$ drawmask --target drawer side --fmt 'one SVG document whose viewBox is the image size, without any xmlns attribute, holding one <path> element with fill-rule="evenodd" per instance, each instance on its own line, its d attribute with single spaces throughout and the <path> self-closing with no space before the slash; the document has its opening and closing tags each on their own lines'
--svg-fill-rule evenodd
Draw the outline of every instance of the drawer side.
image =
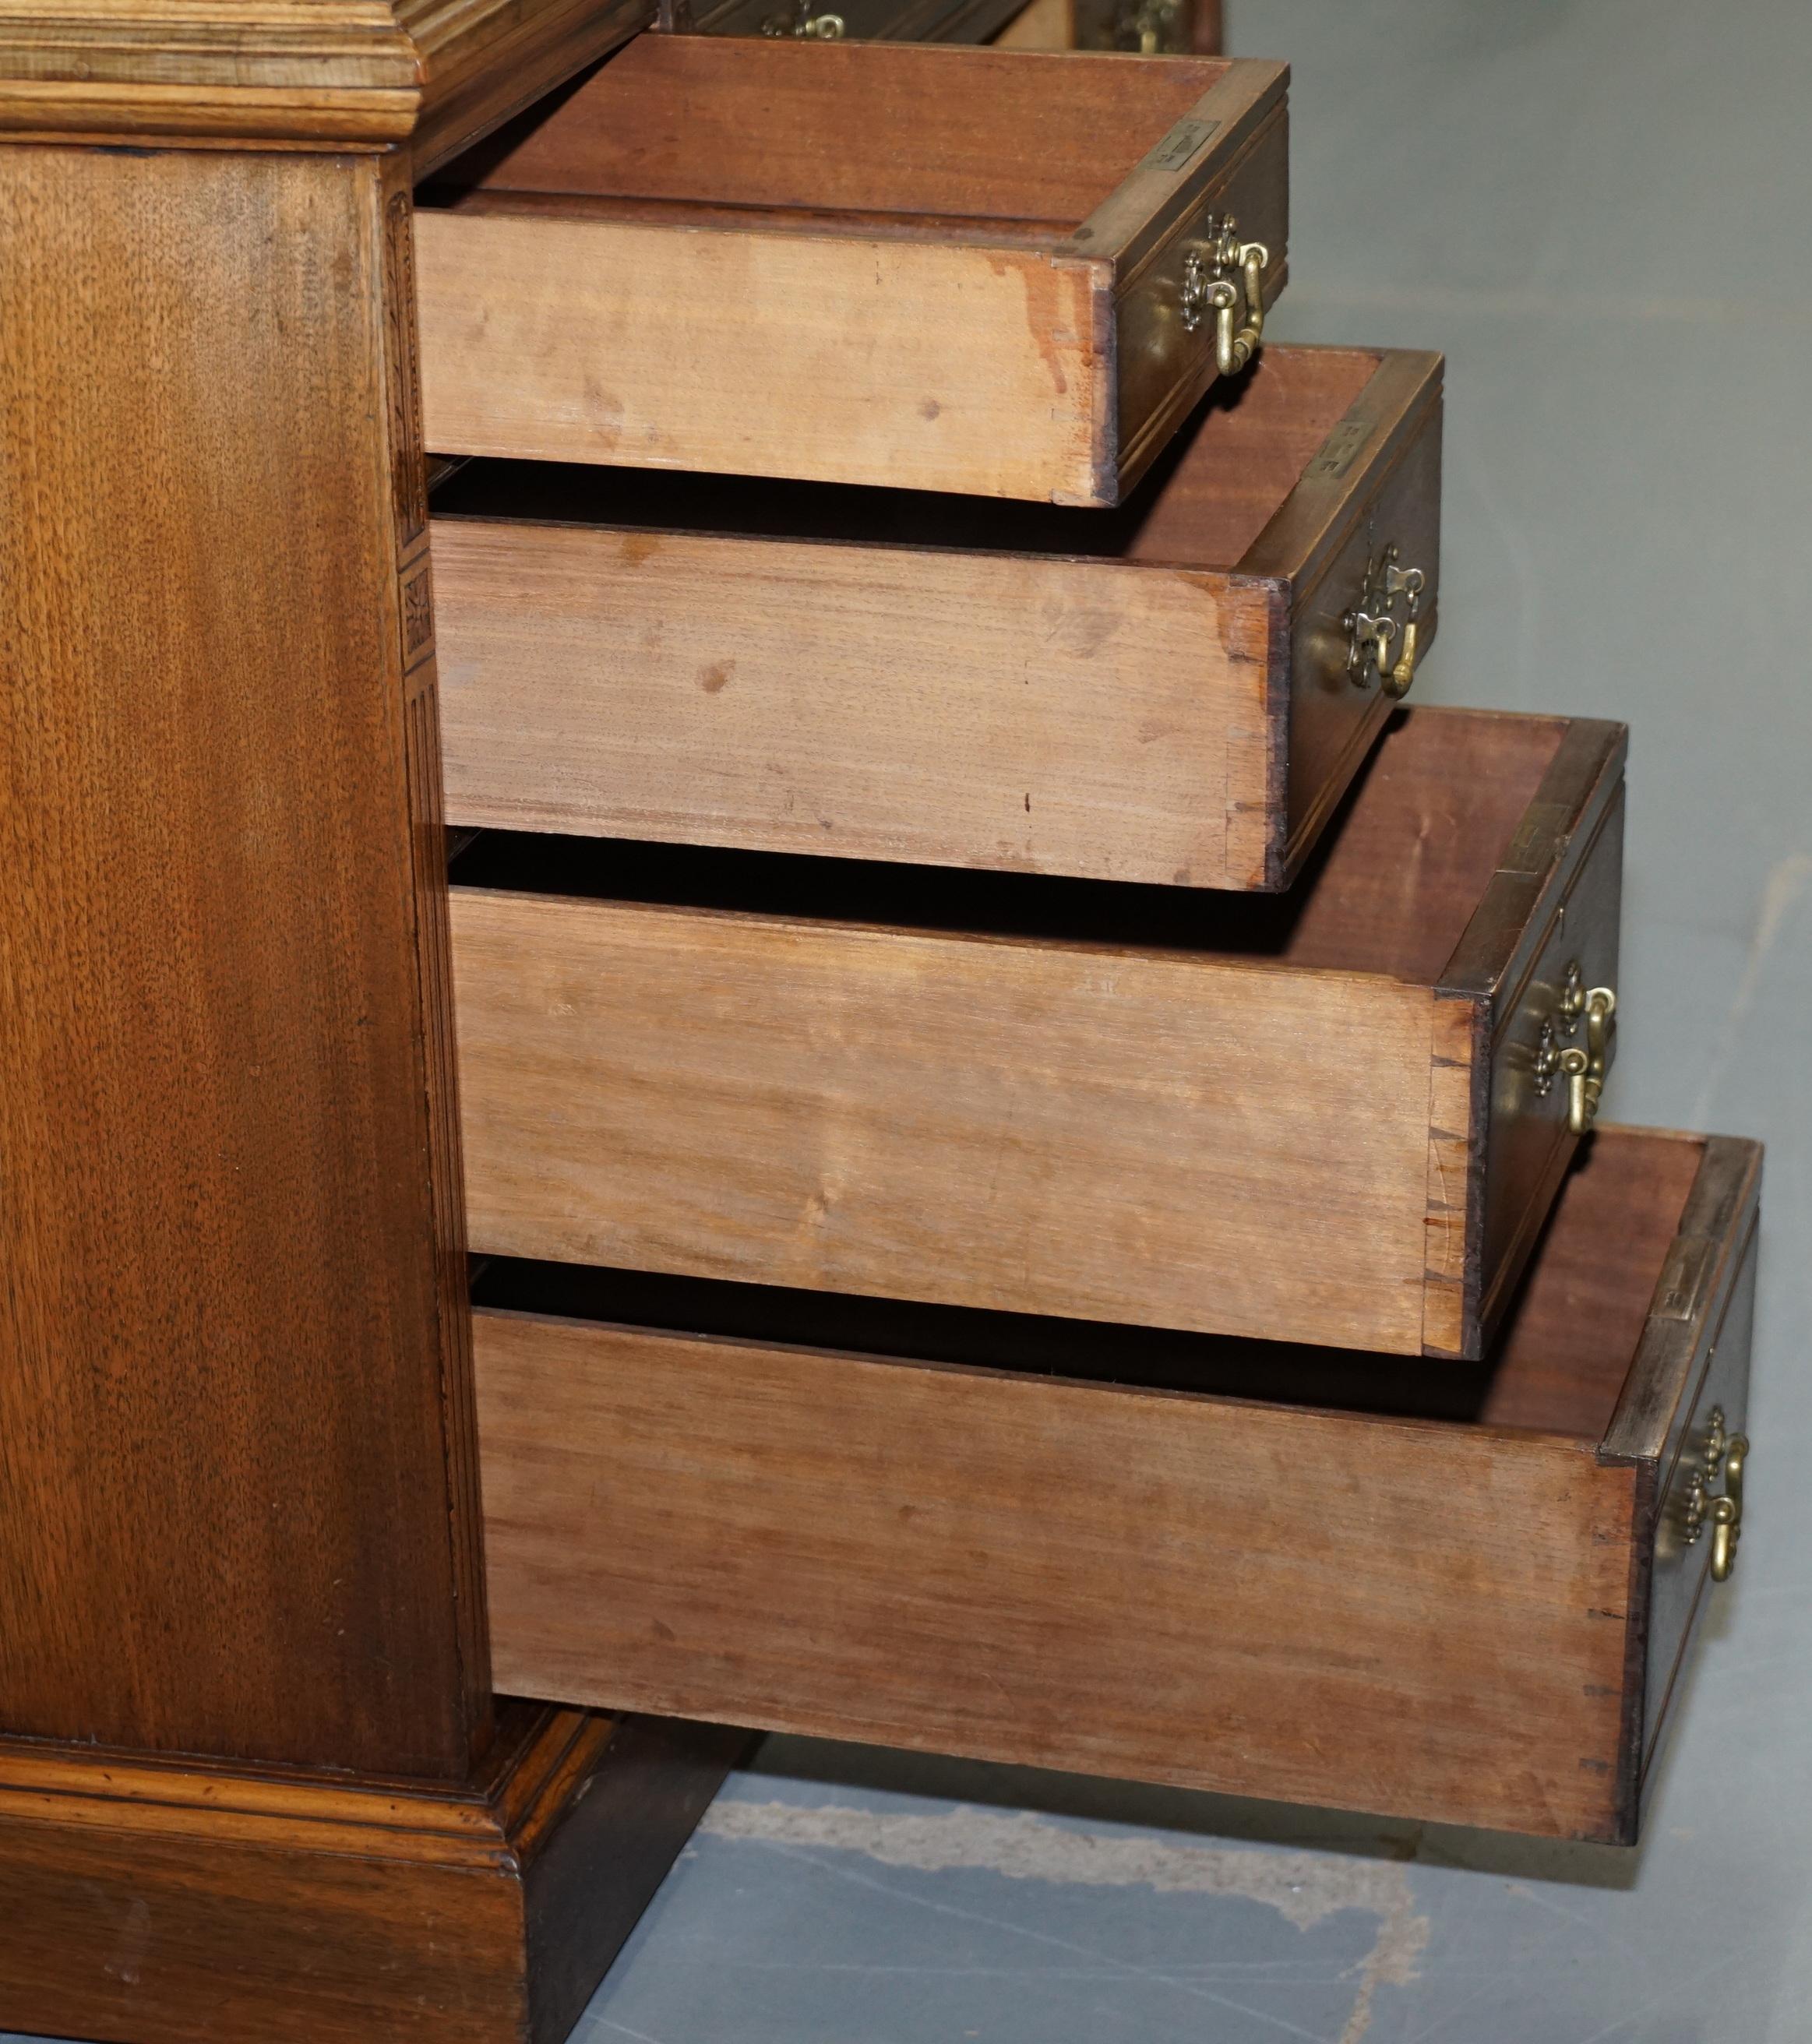
<svg viewBox="0 0 1812 2044">
<path fill-rule="evenodd" d="M 1088 225 L 1105 240 L 1125 232 L 1115 292 L 1117 421 L 1115 444 L 1104 450 L 1103 502 L 1117 502 L 1142 477 L 1218 376 L 1210 318 L 1191 332 L 1184 324 L 1182 293 L 1188 256 L 1203 241 L 1209 217 L 1233 217 L 1243 240 L 1260 241 L 1270 252 L 1262 290 L 1268 309 L 1287 282 L 1289 132 L 1287 102 L 1281 76 L 1272 94 L 1245 112 L 1216 141 L 1209 175 L 1196 180 L 1135 232 L 1122 226 L 1131 194 L 1118 194 Z M 1223 92 L 1248 90 L 1241 79 L 1229 80 Z"/>
<path fill-rule="evenodd" d="M 1218 574 L 1030 558 L 452 519 L 433 531 L 448 816 L 454 824 L 1178 885 L 1245 885 L 1262 853 L 1266 765 L 1282 731 L 1267 698 L 1271 622 L 1268 594 Z"/>
<path fill-rule="evenodd" d="M 529 1693 L 1437 1820 L 1575 1837 L 1606 1834 L 1618 1735 L 1635 1473 L 1600 1466 L 1583 1444 L 751 1345 L 480 1312 L 477 1344 L 494 1650 L 499 1684 Z"/>
<path fill-rule="evenodd" d="M 1097 326 L 1109 266 L 1008 248 L 820 234 L 665 227 L 537 213 L 421 209 L 416 220 L 426 442 L 433 451 L 766 475 L 1082 502 L 1093 500 L 1097 436 L 1112 409 L 1110 366 Z"/>
<path fill-rule="evenodd" d="M 1626 1462 L 1639 1473 L 1638 1595 L 1644 1620 L 1633 1642 L 1628 1715 L 1620 1770 L 1620 1831 L 1625 1842 L 1634 1842 L 1646 1794 L 1699 1623 L 1722 1592 L 1710 1577 L 1712 1540 L 1707 1527 L 1693 1535 L 1692 1496 L 1695 1485 L 1714 1496 L 1727 1488 L 1719 1447 L 1746 1429 L 1758 1251 L 1761 1147 L 1737 1138 L 1706 1139 L 1702 1158 L 1650 1309 L 1641 1348 L 1602 1451 L 1606 1460 Z"/>
<path fill-rule="evenodd" d="M 1431 1009 L 1429 990 L 1393 981 L 1109 947 L 980 939 L 455 888 L 453 924 L 462 1098 L 472 1243 L 480 1251 L 1021 1312 L 1418 1353 L 1422 1340 Z"/>
</svg>

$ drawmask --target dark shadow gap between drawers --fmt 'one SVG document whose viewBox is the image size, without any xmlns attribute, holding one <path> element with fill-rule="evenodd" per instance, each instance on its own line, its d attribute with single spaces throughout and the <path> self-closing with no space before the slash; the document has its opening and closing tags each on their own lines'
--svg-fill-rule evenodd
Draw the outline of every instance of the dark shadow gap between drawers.
<svg viewBox="0 0 1812 2044">
<path fill-rule="evenodd" d="M 1607 1433 L 1701 1159 L 1702 1146 L 1610 1130 L 1589 1141 L 1566 1183 L 1491 1360 L 1430 1369 L 1422 1358 L 927 1304 L 504 1258 L 475 1260 L 474 1307 L 907 1360 L 1343 1411 L 1565 1435 L 1596 1443 Z"/>
<path fill-rule="evenodd" d="M 1271 349 L 1242 378 L 1220 379 L 1125 502 L 1113 509 L 991 501 L 940 492 L 565 463 L 479 459 L 464 465 L 434 490 L 434 515 L 764 538 L 1175 565 L 1183 569 L 1236 568 L 1379 367 L 1375 350 Z"/>
<path fill-rule="evenodd" d="M 1188 889 L 539 834 L 482 832 L 459 853 L 452 874 L 457 886 L 1077 944 L 1254 956 L 1300 966 L 1435 981 L 1445 969 L 1533 797 L 1565 728 L 1562 720 L 1406 711 L 1361 773 L 1298 886 L 1288 896 L 1207 894 Z"/>
</svg>

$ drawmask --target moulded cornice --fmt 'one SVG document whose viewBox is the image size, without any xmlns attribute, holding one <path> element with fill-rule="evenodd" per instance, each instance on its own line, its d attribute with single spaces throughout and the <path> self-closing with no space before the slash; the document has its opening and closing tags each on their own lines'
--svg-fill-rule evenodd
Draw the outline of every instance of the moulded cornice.
<svg viewBox="0 0 1812 2044">
<path fill-rule="evenodd" d="M 249 144 L 394 145 L 432 126 L 447 145 L 510 102 L 519 106 L 621 40 L 652 17 L 652 0 L 60 0 L 52 6 L 0 0 L 0 133 L 179 138 Z"/>
</svg>

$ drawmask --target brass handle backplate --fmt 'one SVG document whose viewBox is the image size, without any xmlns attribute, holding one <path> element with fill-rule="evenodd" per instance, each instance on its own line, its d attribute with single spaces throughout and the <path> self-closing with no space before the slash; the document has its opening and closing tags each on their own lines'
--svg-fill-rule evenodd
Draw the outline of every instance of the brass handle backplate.
<svg viewBox="0 0 1812 2044">
<path fill-rule="evenodd" d="M 1257 351 L 1263 336 L 1264 311 L 1262 296 L 1262 274 L 1270 260 L 1264 244 L 1239 240 L 1236 220 L 1210 215 L 1205 224 L 1205 240 L 1190 249 L 1185 258 L 1180 297 L 1183 325 L 1187 332 L 1197 331 L 1211 311 L 1215 321 L 1215 359 L 1220 375 L 1230 376 L 1245 368 Z"/>
<path fill-rule="evenodd" d="M 1184 33 L 1180 0 L 1121 0 L 1116 8 L 1112 26 L 1113 48 L 1148 56 L 1163 53 L 1188 53 L 1189 45 Z"/>
<path fill-rule="evenodd" d="M 1568 1128 L 1575 1137 L 1587 1135 L 1595 1120 L 1615 1033 L 1616 994 L 1614 989 L 1602 986 L 1585 989 L 1580 966 L 1576 960 L 1568 962 L 1553 1016 L 1543 1022 L 1533 1065 L 1534 1089 L 1538 1097 L 1546 1097 L 1558 1076 L 1567 1081 Z M 1561 1039 L 1577 1034 L 1582 1018 L 1586 1029 L 1586 1045 L 1561 1047 Z"/>
<path fill-rule="evenodd" d="M 771 38 L 790 38 L 833 40 L 844 38 L 846 25 L 844 17 L 834 13 L 812 14 L 802 0 L 791 9 L 765 18 L 760 28 L 763 36 Z"/>
<path fill-rule="evenodd" d="M 1427 585 L 1425 572 L 1419 567 L 1402 568 L 1400 548 L 1391 543 L 1368 563 L 1360 599 L 1341 619 L 1341 628 L 1348 634 L 1347 676 L 1356 688 L 1369 689 L 1375 677 L 1386 695 L 1400 700 L 1411 686 L 1417 668 L 1420 605 Z"/>
<path fill-rule="evenodd" d="M 1742 1525 L 1744 1477 L 1749 1443 L 1745 1435 L 1727 1435 L 1723 1408 L 1715 1406 L 1710 1416 L 1702 1468 L 1695 1471 L 1687 1487 L 1683 1514 L 1682 1535 L 1686 1545 L 1695 1545 L 1709 1523 L 1712 1532 L 1710 1576 L 1716 1583 L 1727 1581 L 1732 1572 Z M 1722 1470 L 1725 1487 L 1721 1495 L 1710 1489 Z"/>
</svg>

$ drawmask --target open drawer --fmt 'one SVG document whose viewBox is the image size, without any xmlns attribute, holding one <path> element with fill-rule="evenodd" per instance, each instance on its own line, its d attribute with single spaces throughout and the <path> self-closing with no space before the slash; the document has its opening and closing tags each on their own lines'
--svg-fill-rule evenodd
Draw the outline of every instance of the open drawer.
<svg viewBox="0 0 1812 2044">
<path fill-rule="evenodd" d="M 989 41 L 1021 13 L 1027 0 L 690 0 L 674 7 L 675 33 L 837 40 L 845 40 L 979 44 Z M 1065 48 L 1078 46 L 1069 38 L 1061 44 L 1038 46 Z"/>
<path fill-rule="evenodd" d="M 1043 50 L 1116 50 L 1147 55 L 1185 52 L 1218 53 L 1221 47 L 1221 0 L 697 0 L 696 6 L 675 0 L 672 26 L 679 33 L 928 42 L 998 42 L 1002 47 Z"/>
<path fill-rule="evenodd" d="M 475 1327 L 479 1440 L 494 1675 L 507 1691 L 1472 1825 L 1627 1842 L 1695 1617 L 1734 1558 L 1740 1520 L 1760 1150 L 1744 1141 L 1606 1130 L 1569 1181 L 1491 1367 L 1434 1372 L 1383 1358 L 512 1264 L 480 1270 Z"/>
<path fill-rule="evenodd" d="M 1148 466 L 1253 324 L 1252 294 L 1271 298 L 1285 276 L 1286 71 L 1273 63 L 1177 57 L 1131 65 L 1114 56 L 872 44 L 642 36 L 574 90 L 449 167 L 417 197 L 417 279 L 426 442 L 433 451 L 760 474 L 1112 505 Z"/>
<path fill-rule="evenodd" d="M 1621 875 L 1623 730 L 1600 722 L 1419 709 L 1389 732 L 1291 896 L 1229 895 L 483 832 L 454 866 L 452 927 L 470 1235 L 475 1251 L 1012 1311 L 1449 1356 L 1476 1356 L 1532 1247 L 1614 1047 L 1598 989 L 1615 989 Z"/>
<path fill-rule="evenodd" d="M 1272 347 L 1248 377 L 1216 390 L 1125 505 L 1095 513 L 915 494 L 526 463 L 470 463 L 437 491 L 433 536 L 448 817 L 457 823 L 1209 887 L 1278 889 L 1292 879 L 1433 633 L 1438 583 L 1441 364 L 1429 355 Z"/>
</svg>

